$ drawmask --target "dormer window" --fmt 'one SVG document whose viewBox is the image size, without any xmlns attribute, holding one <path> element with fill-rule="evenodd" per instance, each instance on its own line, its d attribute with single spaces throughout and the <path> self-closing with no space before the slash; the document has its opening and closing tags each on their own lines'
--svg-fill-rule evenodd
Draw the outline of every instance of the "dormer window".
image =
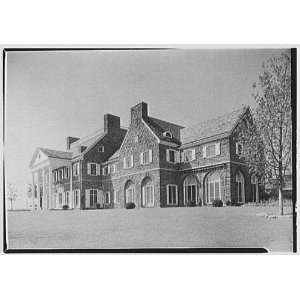
<svg viewBox="0 0 300 300">
<path fill-rule="evenodd" d="M 104 146 L 99 146 L 98 148 L 98 152 L 104 152 Z"/>
<path fill-rule="evenodd" d="M 172 138 L 172 133 L 170 131 L 166 131 L 162 134 L 166 137 Z"/>
</svg>

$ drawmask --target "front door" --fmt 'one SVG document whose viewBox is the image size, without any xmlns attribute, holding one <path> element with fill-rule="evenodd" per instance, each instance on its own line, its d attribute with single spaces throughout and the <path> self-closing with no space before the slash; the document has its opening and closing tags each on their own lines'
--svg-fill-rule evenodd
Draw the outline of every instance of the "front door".
<svg viewBox="0 0 300 300">
<path fill-rule="evenodd" d="M 154 205 L 154 189 L 153 185 L 146 185 L 145 187 L 144 185 L 142 192 L 143 202 L 143 206 L 146 207 L 153 207 Z"/>
</svg>

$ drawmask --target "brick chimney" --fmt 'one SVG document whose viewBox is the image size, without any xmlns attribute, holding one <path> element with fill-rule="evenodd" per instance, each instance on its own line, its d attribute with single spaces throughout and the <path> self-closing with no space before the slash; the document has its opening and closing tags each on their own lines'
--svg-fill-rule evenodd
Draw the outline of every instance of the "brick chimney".
<svg viewBox="0 0 300 300">
<path fill-rule="evenodd" d="M 70 136 L 66 138 L 67 144 L 67 150 L 71 150 L 70 149 L 71 144 L 80 139 L 76 137 L 70 137 Z"/>
<path fill-rule="evenodd" d="M 148 116 L 148 104 L 144 102 L 142 102 L 138 104 L 131 108 L 131 123 L 133 123 L 139 120 L 144 119 L 146 120 Z"/>
<path fill-rule="evenodd" d="M 105 132 L 109 132 L 113 131 L 117 129 L 120 129 L 120 117 L 113 115 L 109 114 L 105 114 L 104 117 L 104 130 Z"/>
</svg>

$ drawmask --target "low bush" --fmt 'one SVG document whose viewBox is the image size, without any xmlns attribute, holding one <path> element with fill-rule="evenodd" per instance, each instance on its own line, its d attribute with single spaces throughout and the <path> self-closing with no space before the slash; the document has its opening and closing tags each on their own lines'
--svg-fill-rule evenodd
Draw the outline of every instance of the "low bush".
<svg viewBox="0 0 300 300">
<path fill-rule="evenodd" d="M 225 204 L 227 205 L 225 206 L 232 206 L 232 204 L 230 200 L 229 200 L 228 201 L 227 200 Z"/>
<path fill-rule="evenodd" d="M 69 209 L 69 206 L 67 205 L 63 205 L 63 210 L 65 210 Z"/>
<path fill-rule="evenodd" d="M 223 204 L 222 200 L 218 199 L 217 199 L 213 201 L 212 204 L 213 207 L 222 207 L 223 205 Z"/>
<path fill-rule="evenodd" d="M 128 209 L 134 209 L 136 207 L 135 203 L 131 202 L 130 202 L 126 203 L 126 204 L 125 208 Z"/>
</svg>

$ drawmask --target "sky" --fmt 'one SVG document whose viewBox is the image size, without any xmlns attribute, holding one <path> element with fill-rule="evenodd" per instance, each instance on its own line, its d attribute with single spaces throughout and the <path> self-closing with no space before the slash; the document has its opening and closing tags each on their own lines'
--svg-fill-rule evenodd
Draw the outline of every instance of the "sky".
<svg viewBox="0 0 300 300">
<path fill-rule="evenodd" d="M 6 96 L 5 160 L 6 166 L 6 181 L 16 184 L 19 196 L 14 206 L 20 208 L 26 206 L 26 189 L 31 180 L 29 163 L 37 146 L 66 151 L 66 136 L 83 137 L 103 127 L 103 116 L 106 112 L 121 116 L 121 126 L 128 127 L 130 118 L 130 108 L 141 101 L 148 103 L 149 115 L 187 127 L 239 108 L 245 105 L 256 106 L 252 94 L 252 86 L 262 71 L 262 63 L 271 57 L 281 53 L 282 49 L 237 49 L 233 50 L 191 49 L 142 50 L 68 51 L 13 51 L 7 53 L 5 86 Z"/>
</svg>

